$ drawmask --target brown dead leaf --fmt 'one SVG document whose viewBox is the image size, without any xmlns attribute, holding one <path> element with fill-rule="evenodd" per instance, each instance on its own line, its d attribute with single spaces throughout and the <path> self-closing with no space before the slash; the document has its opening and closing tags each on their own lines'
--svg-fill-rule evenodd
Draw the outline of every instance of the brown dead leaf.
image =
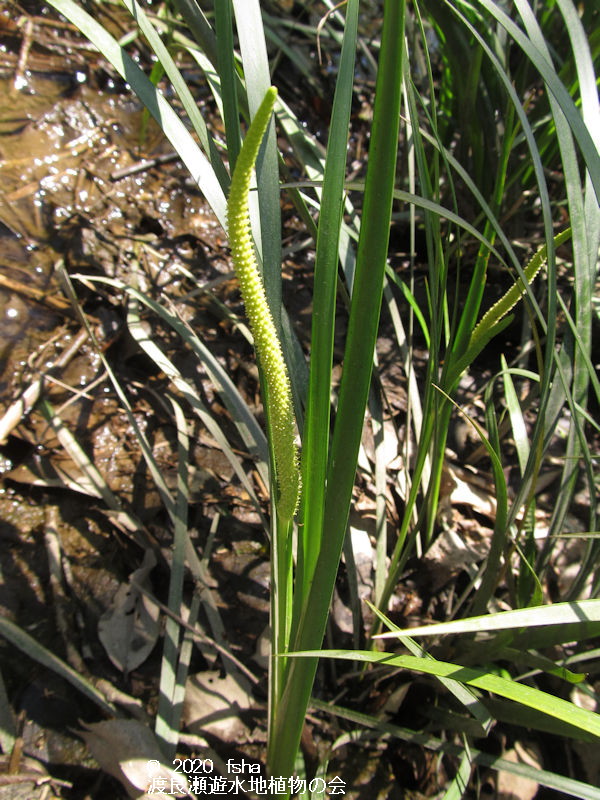
<svg viewBox="0 0 600 800">
<path fill-rule="evenodd" d="M 372 527 L 369 522 L 351 514 L 349 526 L 350 538 L 354 559 L 354 571 L 356 575 L 358 598 L 361 602 L 372 595 L 374 583 L 374 553 L 367 527 Z M 337 588 L 335 589 L 332 605 L 332 618 L 341 631 L 348 633 L 352 633 L 354 629 L 354 622 L 352 610 L 343 600 Z"/>
<path fill-rule="evenodd" d="M 251 708 L 252 702 L 249 683 L 241 675 L 220 677 L 219 671 L 206 671 L 190 677 L 187 682 L 186 688 L 183 717 L 190 732 L 200 734 L 208 733 L 218 737 L 223 741 L 239 743 L 247 738 L 248 729 L 240 717 L 240 713 Z"/>
<path fill-rule="evenodd" d="M 12 754 L 0 756 L 0 800 L 58 800 L 58 795 L 53 789 L 50 776 L 42 763 L 35 759 L 21 755 L 15 770 L 12 763 L 14 754 L 14 749 Z"/>
<path fill-rule="evenodd" d="M 153 552 L 147 549 L 142 565 L 132 573 L 128 584 L 122 584 L 116 593 L 111 606 L 100 618 L 98 628 L 99 638 L 113 664 L 124 672 L 129 672 L 144 662 L 154 647 L 159 635 L 159 609 L 146 595 L 139 591 L 137 586 L 150 587 L 148 576 L 156 563 Z"/>
<path fill-rule="evenodd" d="M 489 549 L 489 544 L 483 536 L 478 536 L 476 530 L 470 531 L 468 537 L 459 534 L 457 530 L 446 528 L 435 540 L 423 557 L 423 564 L 427 571 L 431 591 L 435 592 L 443 586 L 453 577 L 464 570 L 471 575 L 477 570 L 477 566 L 485 557 Z"/>
<path fill-rule="evenodd" d="M 499 771 L 497 781 L 497 800 L 533 800 L 539 789 L 539 784 L 534 780 L 507 772 Z M 537 769 L 542 769 L 541 753 L 536 745 L 516 742 L 514 748 L 504 753 L 503 758 L 516 764 L 526 764 Z"/>
<path fill-rule="evenodd" d="M 190 797 L 187 780 L 183 774 L 175 772 L 163 763 L 163 757 L 157 741 L 151 730 L 140 722 L 133 720 L 107 720 L 85 725 L 85 730 L 79 733 L 86 743 L 90 751 L 102 769 L 119 780 L 131 798 L 145 798 L 147 792 L 152 797 L 164 800 L 168 797 Z"/>
<path fill-rule="evenodd" d="M 478 475 L 470 470 L 454 465 L 447 465 L 446 470 L 450 488 L 450 500 L 453 505 L 463 505 L 471 507 L 473 511 L 494 520 L 496 512 L 496 503 L 494 486 L 491 480 L 483 479 Z"/>
</svg>

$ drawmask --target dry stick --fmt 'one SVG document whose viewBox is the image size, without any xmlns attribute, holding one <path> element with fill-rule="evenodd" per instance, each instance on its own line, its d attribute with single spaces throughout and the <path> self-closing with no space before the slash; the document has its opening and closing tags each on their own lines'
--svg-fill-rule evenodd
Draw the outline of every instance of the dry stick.
<svg viewBox="0 0 600 800">
<path fill-rule="evenodd" d="M 40 375 L 23 393 L 20 398 L 12 403 L 0 420 L 0 443 L 3 443 L 14 429 L 33 408 L 40 397 L 44 383 L 44 373 Z M 73 341 L 72 345 L 68 348 L 58 357 L 47 371 L 63 367 L 80 351 L 81 347 L 88 337 L 87 331 L 83 328 Z"/>
<path fill-rule="evenodd" d="M 19 294 L 42 304 L 54 311 L 67 316 L 73 317 L 74 315 L 70 302 L 65 298 L 60 295 L 55 296 L 47 294 L 47 291 L 24 283 L 15 279 L 0 273 L 0 287 Z"/>
<path fill-rule="evenodd" d="M 141 172 L 146 171 L 160 165 L 166 164 L 180 159 L 179 153 L 174 152 L 164 154 L 148 159 L 144 159 L 128 166 L 116 170 L 110 173 L 109 177 L 112 182 L 114 182 Z"/>
<path fill-rule="evenodd" d="M 57 506 L 52 506 L 47 510 L 44 537 L 48 561 L 50 584 L 57 627 L 64 643 L 67 659 L 72 667 L 87 678 L 91 677 L 81 655 L 73 642 L 73 625 L 67 610 L 68 602 L 64 592 L 61 546 L 58 530 L 59 526 L 58 510 Z"/>
</svg>

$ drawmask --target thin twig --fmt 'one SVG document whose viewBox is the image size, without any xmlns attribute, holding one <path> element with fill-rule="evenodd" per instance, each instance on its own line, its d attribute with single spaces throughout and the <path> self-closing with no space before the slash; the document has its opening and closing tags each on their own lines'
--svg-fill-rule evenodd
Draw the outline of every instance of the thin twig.
<svg viewBox="0 0 600 800">
<path fill-rule="evenodd" d="M 10 434 L 32 410 L 40 397 L 44 383 L 45 374 L 41 373 L 27 388 L 18 399 L 11 404 L 0 420 L 0 443 L 3 443 Z M 82 329 L 68 348 L 63 351 L 46 371 L 48 373 L 55 369 L 64 367 L 77 354 L 88 337 L 87 331 Z"/>
</svg>

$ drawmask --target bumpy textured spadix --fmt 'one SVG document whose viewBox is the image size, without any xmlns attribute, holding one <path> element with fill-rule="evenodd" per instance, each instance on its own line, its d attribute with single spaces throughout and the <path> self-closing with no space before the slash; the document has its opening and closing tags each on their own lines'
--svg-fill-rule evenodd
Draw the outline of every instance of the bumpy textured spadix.
<svg viewBox="0 0 600 800">
<path fill-rule="evenodd" d="M 274 458 L 278 494 L 276 505 L 280 518 L 292 520 L 298 504 L 300 485 L 297 448 L 295 442 L 295 423 L 289 377 L 275 325 L 267 302 L 261 277 L 259 273 L 251 234 L 249 210 L 250 183 L 260 146 L 268 125 L 278 91 L 272 86 L 267 92 L 249 128 L 238 158 L 231 183 L 228 201 L 228 231 L 233 261 L 255 345 L 267 386 L 268 400 L 268 416 L 272 432 Z"/>
</svg>

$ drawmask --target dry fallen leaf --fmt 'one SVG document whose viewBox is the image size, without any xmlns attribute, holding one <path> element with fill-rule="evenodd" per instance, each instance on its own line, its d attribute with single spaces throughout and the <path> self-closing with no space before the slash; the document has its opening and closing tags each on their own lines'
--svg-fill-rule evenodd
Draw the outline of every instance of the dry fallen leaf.
<svg viewBox="0 0 600 800">
<path fill-rule="evenodd" d="M 131 798 L 145 798 L 147 791 L 152 798 L 163 800 L 168 797 L 189 797 L 189 787 L 184 774 L 175 772 L 162 762 L 164 758 L 154 735 L 148 727 L 135 720 L 107 720 L 102 722 L 84 725 L 85 729 L 79 733 L 86 743 L 90 751 L 102 769 L 119 780 Z"/>
<path fill-rule="evenodd" d="M 374 581 L 373 567 L 374 561 L 374 553 L 368 530 L 359 526 L 366 521 L 358 519 L 353 520 L 351 515 L 349 526 L 350 538 L 354 559 L 354 570 L 356 577 L 358 597 L 361 602 L 365 599 L 372 596 Z M 341 631 L 348 633 L 352 633 L 354 629 L 354 623 L 352 609 L 345 604 L 336 588 L 333 599 L 332 612 L 332 618 Z"/>
<path fill-rule="evenodd" d="M 497 800 L 533 800 L 539 789 L 539 784 L 534 780 L 519 775 L 499 770 L 497 780 Z M 530 744 L 525 745 L 517 741 L 514 747 L 503 754 L 504 759 L 517 764 L 526 764 L 537 769 L 542 769 L 541 753 L 536 745 Z"/>
<path fill-rule="evenodd" d="M 139 591 L 137 585 L 149 587 L 148 577 L 156 562 L 154 554 L 149 550 L 145 553 L 142 565 L 132 573 L 128 584 L 122 584 L 116 593 L 111 606 L 100 618 L 98 628 L 99 638 L 113 664 L 126 673 L 136 668 L 145 661 L 154 647 L 159 635 L 159 609 L 146 595 Z"/>
<path fill-rule="evenodd" d="M 489 549 L 489 543 L 475 530 L 470 531 L 468 539 L 455 530 L 448 528 L 443 530 L 426 552 L 422 560 L 423 567 L 427 570 L 430 590 L 434 592 L 438 590 L 443 586 L 454 576 L 463 570 L 473 575 L 477 568 L 477 564 L 485 558 Z"/>
<path fill-rule="evenodd" d="M 240 743 L 248 736 L 248 729 L 240 717 L 240 712 L 247 710 L 252 706 L 252 700 L 249 683 L 241 675 L 220 677 L 219 671 L 206 671 L 190 677 L 187 681 L 183 717 L 186 725 L 190 732 L 200 734 L 208 733 L 218 737 L 223 741 Z"/>
<path fill-rule="evenodd" d="M 494 519 L 496 514 L 496 501 L 494 488 L 491 481 L 483 479 L 472 470 L 463 468 L 457 465 L 446 464 L 446 478 L 450 496 L 450 500 L 453 505 L 463 505 L 471 507 L 473 511 L 483 516 Z"/>
<path fill-rule="evenodd" d="M 41 762 L 36 759 L 21 755 L 18 761 L 18 767 L 15 771 L 11 763 L 12 755 L 0 755 L 0 800 L 58 800 L 58 794 L 54 791 L 49 774 Z"/>
</svg>

